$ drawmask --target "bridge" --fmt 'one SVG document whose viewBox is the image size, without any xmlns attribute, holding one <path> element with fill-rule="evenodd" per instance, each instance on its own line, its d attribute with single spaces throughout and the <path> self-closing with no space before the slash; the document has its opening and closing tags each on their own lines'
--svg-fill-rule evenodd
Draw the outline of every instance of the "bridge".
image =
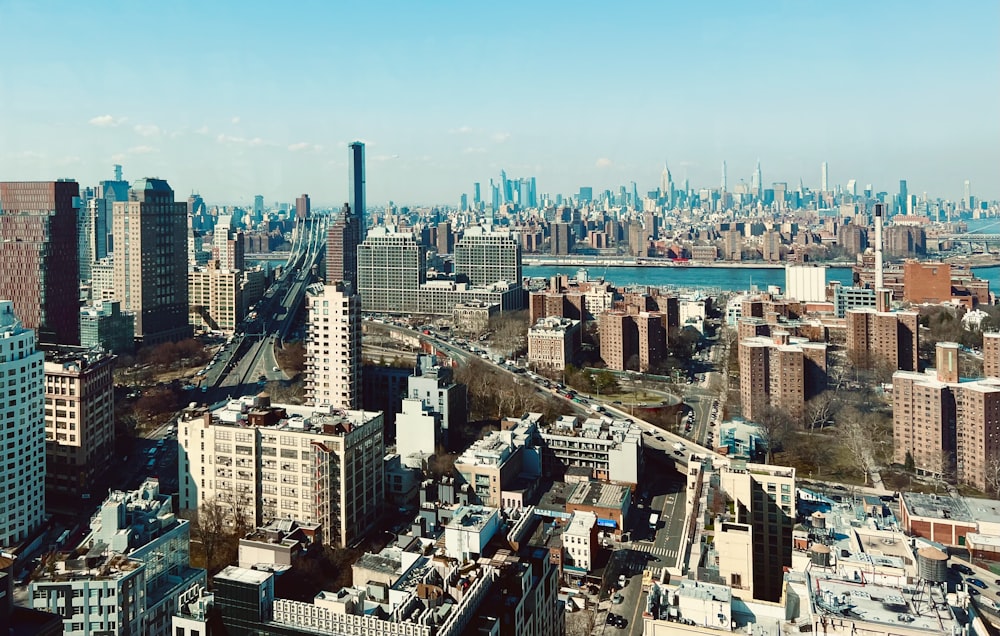
<svg viewBox="0 0 1000 636">
<path fill-rule="evenodd" d="M 253 253 L 246 253 L 243 258 L 247 261 L 278 261 L 287 262 L 293 252 L 282 250 L 282 251 L 278 251 L 262 253 L 257 252 Z"/>
</svg>

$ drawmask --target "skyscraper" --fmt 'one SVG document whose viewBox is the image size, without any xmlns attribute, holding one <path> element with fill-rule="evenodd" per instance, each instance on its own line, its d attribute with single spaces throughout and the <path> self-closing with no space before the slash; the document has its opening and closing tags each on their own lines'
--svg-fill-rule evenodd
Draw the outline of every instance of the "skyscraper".
<svg viewBox="0 0 1000 636">
<path fill-rule="evenodd" d="M 349 174 L 349 198 L 348 203 L 359 224 L 359 241 L 363 241 L 367 235 L 369 223 L 366 210 L 366 188 L 364 146 L 362 142 L 356 141 L 349 144 L 348 168 Z"/>
<path fill-rule="evenodd" d="M 359 409 L 362 403 L 361 360 L 361 298 L 342 280 L 329 285 L 317 284 L 311 285 L 307 290 L 306 300 L 308 308 L 307 328 L 306 385 L 306 403 L 316 406 L 330 406 L 340 409 Z"/>
<path fill-rule="evenodd" d="M 760 161 L 758 158 L 754 173 L 752 177 L 751 188 L 753 192 L 753 196 L 760 200 L 763 198 L 762 174 Z"/>
<path fill-rule="evenodd" d="M 821 167 L 821 192 L 829 192 L 828 183 L 828 162 L 822 162 Z"/>
<path fill-rule="evenodd" d="M 253 217 L 253 221 L 257 222 L 261 221 L 263 217 L 264 205 L 264 199 L 263 195 L 254 195 Z"/>
<path fill-rule="evenodd" d="M 34 332 L 22 326 L 15 315 L 14 303 L 0 299 L 0 336 L 3 340 L 5 355 L 0 356 L 0 371 L 5 379 L 9 395 L 6 400 L 6 409 L 0 413 L 0 428 L 5 438 L 8 460 L 0 465 L 0 492 L 4 493 L 5 512 L 0 515 L 0 546 L 9 547 L 14 546 L 28 538 L 44 520 L 45 508 L 46 440 L 44 414 L 43 375 L 43 354 L 36 350 Z M 76 302 L 70 303 L 76 311 Z"/>
<path fill-rule="evenodd" d="M 378 227 L 373 229 L 360 244 L 357 252 L 358 272 L 358 292 L 362 296 L 363 311 L 391 311 L 420 313 L 419 287 L 426 281 L 426 248 L 417 241 L 411 232 L 396 232 L 394 228 Z"/>
<path fill-rule="evenodd" d="M 297 198 L 295 203 L 296 211 L 295 217 L 299 220 L 305 220 L 310 218 L 311 203 L 308 194 L 303 194 Z"/>
<path fill-rule="evenodd" d="M 473 203 L 474 209 L 478 210 L 482 201 L 481 196 L 481 186 L 479 182 L 474 182 Z"/>
<path fill-rule="evenodd" d="M 970 209 L 974 206 L 972 205 L 971 184 L 971 180 L 965 180 L 963 193 L 964 195 L 963 200 L 963 204 L 966 209 Z"/>
<path fill-rule="evenodd" d="M 135 313 L 135 334 L 137 342 L 145 346 L 191 337 L 192 329 L 188 321 L 187 207 L 185 203 L 174 201 L 174 193 L 165 180 L 147 178 L 135 181 L 126 201 L 114 203 L 114 232 L 120 243 L 114 258 L 114 283 L 115 299 L 122 301 L 123 309 Z"/>
<path fill-rule="evenodd" d="M 76 300 L 79 293 L 79 248 L 77 208 L 79 204 L 79 186 L 75 181 L 59 181 L 50 182 L 0 182 L 0 297 L 12 301 L 15 314 L 25 328 L 36 330 L 38 342 L 79 345 L 79 308 Z"/>
<path fill-rule="evenodd" d="M 907 214 L 908 201 L 909 197 L 908 193 L 906 180 L 899 180 L 899 193 L 897 199 L 897 214 Z"/>
<path fill-rule="evenodd" d="M 725 159 L 722 163 L 721 184 L 721 190 L 724 192 L 728 191 L 727 186 L 727 165 Z"/>
<path fill-rule="evenodd" d="M 359 222 L 349 204 L 345 204 L 338 219 L 331 225 L 327 235 L 326 262 L 326 282 L 332 283 L 338 280 L 348 282 L 353 291 L 357 292 L 357 249 L 360 242 L 360 231 Z"/>
</svg>

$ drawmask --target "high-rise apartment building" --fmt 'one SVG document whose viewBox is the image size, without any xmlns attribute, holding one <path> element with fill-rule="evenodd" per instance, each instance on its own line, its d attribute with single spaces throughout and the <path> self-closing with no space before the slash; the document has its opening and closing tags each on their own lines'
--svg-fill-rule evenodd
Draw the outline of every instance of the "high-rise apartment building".
<svg viewBox="0 0 1000 636">
<path fill-rule="evenodd" d="M 494 231 L 478 226 L 468 228 L 461 239 L 455 244 L 454 263 L 456 277 L 465 280 L 473 286 L 484 286 L 503 281 L 520 286 L 522 279 L 522 268 L 520 244 L 507 231 Z"/>
<path fill-rule="evenodd" d="M 345 204 L 338 218 L 330 227 L 327 234 L 327 245 L 325 257 L 326 267 L 326 282 L 344 281 L 350 284 L 352 290 L 357 291 L 357 254 L 360 241 L 360 223 L 358 218 L 353 212 L 349 204 Z"/>
<path fill-rule="evenodd" d="M 306 348 L 306 403 L 317 406 L 326 405 L 341 409 L 358 409 L 362 406 L 361 357 L 361 299 L 344 280 L 329 284 L 315 284 L 307 288 L 306 302 L 308 306 Z"/>
<path fill-rule="evenodd" d="M 661 314 L 652 312 L 641 312 L 630 317 L 636 326 L 639 363 L 639 369 L 643 371 L 649 371 L 666 356 L 666 347 L 667 337 L 664 318 Z"/>
<path fill-rule="evenodd" d="M 361 296 L 364 311 L 397 311 L 407 313 L 420 313 L 418 289 L 426 280 L 425 258 L 427 249 L 418 243 L 412 233 L 401 233 L 389 228 L 372 228 L 358 249 L 358 292 Z"/>
<path fill-rule="evenodd" d="M 983 368 L 984 376 L 988 378 L 1000 378 L 1000 332 L 988 332 L 983 334 Z"/>
<path fill-rule="evenodd" d="M 349 144 L 348 149 L 349 206 L 358 219 L 359 225 L 359 242 L 366 239 L 369 224 L 366 207 L 365 148 L 364 143 L 356 141 Z"/>
<path fill-rule="evenodd" d="M 352 545 L 372 530 L 378 521 L 385 496 L 383 464 L 384 454 L 383 413 L 274 404 L 265 395 L 233 401 L 211 410 L 201 407 L 184 410 L 178 426 L 180 509 L 196 510 L 206 501 L 219 501 L 230 513 L 237 509 L 256 526 L 281 518 L 321 524 L 326 542 L 343 546 Z"/>
<path fill-rule="evenodd" d="M 79 345 L 79 320 L 77 299 L 79 295 L 79 246 L 78 229 L 79 185 L 74 181 L 61 180 L 52 182 L 0 182 L 0 297 L 11 301 L 16 314 L 25 328 L 36 330 L 38 342 L 73 345 Z"/>
<path fill-rule="evenodd" d="M 436 228 L 437 233 L 435 245 L 438 254 L 451 254 L 454 252 L 455 238 L 450 222 L 445 221 L 438 224 Z"/>
<path fill-rule="evenodd" d="M 452 368 L 439 364 L 436 356 L 420 354 L 417 358 L 413 374 L 407 378 L 406 389 L 407 398 L 421 400 L 424 406 L 439 416 L 442 430 L 442 440 L 447 443 L 449 431 L 458 429 L 466 424 L 468 412 L 468 397 L 466 385 L 455 383 Z"/>
<path fill-rule="evenodd" d="M 535 368 L 549 371 L 562 372 L 567 365 L 575 363 L 581 344 L 581 321 L 552 316 L 539 319 L 528 331 L 528 364 Z"/>
<path fill-rule="evenodd" d="M 790 338 L 787 332 L 775 332 L 773 337 L 755 337 L 742 340 L 739 344 L 740 389 L 743 417 L 753 420 L 763 416 L 770 406 L 796 419 L 802 417 L 806 401 L 825 387 L 827 345 L 823 343 L 813 343 L 801 338 Z"/>
<path fill-rule="evenodd" d="M 174 202 L 174 193 L 165 180 L 148 178 L 135 181 L 126 201 L 114 203 L 113 225 L 117 243 L 113 265 L 114 273 L 115 298 L 123 303 L 123 309 L 135 314 L 135 333 L 137 342 L 144 346 L 185 339 L 191 336 L 192 330 L 188 320 L 187 208 L 185 202 Z"/>
<path fill-rule="evenodd" d="M 78 217 L 78 238 L 79 276 L 81 281 L 90 281 L 92 274 L 91 269 L 94 262 L 107 256 L 108 230 L 108 207 L 107 200 L 99 196 L 91 189 L 87 188 L 81 198 Z"/>
<path fill-rule="evenodd" d="M 601 314 L 598 318 L 600 337 L 601 358 L 609 369 L 618 370 L 633 369 L 637 370 L 638 362 L 638 333 L 635 323 L 627 313 L 616 311 L 608 311 Z"/>
<path fill-rule="evenodd" d="M 864 367 L 879 367 L 894 370 L 918 371 L 918 337 L 919 333 L 918 316 L 917 312 L 879 312 L 872 308 L 859 308 L 845 311 L 846 325 L 846 350 L 854 364 Z"/>
<path fill-rule="evenodd" d="M 46 350 L 44 364 L 46 453 L 47 457 L 46 488 L 50 494 L 76 496 L 90 492 L 101 485 L 115 450 L 114 393 L 113 373 L 115 357 L 102 351 L 63 347 Z"/>
<path fill-rule="evenodd" d="M 191 324 L 195 329 L 207 331 L 218 331 L 229 334 L 233 333 L 244 316 L 243 309 L 245 305 L 242 292 L 243 273 L 237 270 L 224 268 L 218 260 L 212 260 L 204 267 L 194 266 L 187 273 L 190 310 L 189 319 Z"/>
<path fill-rule="evenodd" d="M 6 379 L 7 396 L 5 409 L 0 417 L 0 433 L 4 436 L 7 461 L 0 465 L 0 493 L 4 493 L 0 516 L 0 547 L 13 547 L 27 539 L 44 521 L 45 508 L 46 438 L 43 389 L 44 383 L 43 354 L 36 349 L 35 332 L 19 324 L 12 301 L 0 300 L 0 372 Z"/>
<path fill-rule="evenodd" d="M 984 490 L 988 487 L 989 460 L 1000 452 L 1000 380 L 994 377 L 977 380 L 962 380 L 959 376 L 959 344 L 942 342 L 936 345 L 936 367 L 925 372 L 899 371 L 893 375 L 893 403 L 894 463 L 905 464 L 911 461 L 918 474 L 953 475 L 960 482 Z"/>
<path fill-rule="evenodd" d="M 573 248 L 571 226 L 567 223 L 552 223 L 550 229 L 551 255 L 569 255 Z"/>
</svg>

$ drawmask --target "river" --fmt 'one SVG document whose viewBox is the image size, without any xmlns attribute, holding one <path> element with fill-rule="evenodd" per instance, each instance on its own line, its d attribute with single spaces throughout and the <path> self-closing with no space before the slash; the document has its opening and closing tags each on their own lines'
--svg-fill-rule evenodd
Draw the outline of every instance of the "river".
<svg viewBox="0 0 1000 636">
<path fill-rule="evenodd" d="M 684 266 L 668 267 L 627 267 L 586 267 L 590 278 L 595 279 L 603 277 L 616 286 L 621 287 L 633 285 L 686 288 L 718 289 L 726 291 L 737 291 L 748 290 L 753 286 L 762 290 L 771 285 L 785 288 L 785 273 L 784 269 L 744 267 L 729 268 Z M 574 278 L 579 268 L 572 266 L 524 266 L 523 271 L 524 276 L 536 278 L 547 278 L 560 274 Z M 976 276 L 988 280 L 992 291 L 1000 291 L 1000 266 L 972 268 Z M 837 280 L 848 285 L 852 284 L 853 274 L 850 267 L 832 267 L 827 270 L 827 282 Z"/>
</svg>

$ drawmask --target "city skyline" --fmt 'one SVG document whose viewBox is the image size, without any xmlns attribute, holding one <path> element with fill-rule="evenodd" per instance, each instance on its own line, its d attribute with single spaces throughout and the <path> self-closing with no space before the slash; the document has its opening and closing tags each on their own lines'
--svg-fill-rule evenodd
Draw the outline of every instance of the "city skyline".
<svg viewBox="0 0 1000 636">
<path fill-rule="evenodd" d="M 763 5 L 664 6 L 641 3 L 609 12 L 596 5 L 509 6 L 516 30 L 484 10 L 459 5 L 432 9 L 311 5 L 295 13 L 253 2 L 242 11 L 188 4 L 166 13 L 117 2 L 95 7 L 62 3 L 42 9 L 23 2 L 0 3 L 0 34 L 10 49 L 26 52 L 16 65 L 0 66 L 0 85 L 6 94 L 33 96 L 1 104 L 0 163 L 5 179 L 46 180 L 70 176 L 85 186 L 109 177 L 113 163 L 122 163 L 129 181 L 152 175 L 170 180 L 180 198 L 195 190 L 214 203 L 250 204 L 261 193 L 269 204 L 308 193 L 318 206 L 336 206 L 350 199 L 345 148 L 354 138 L 366 143 L 366 204 L 450 204 L 500 172 L 538 178 L 538 194 L 571 194 L 588 185 L 597 192 L 636 182 L 640 193 L 655 189 L 665 160 L 679 187 L 687 177 L 694 188 L 720 186 L 720 165 L 726 161 L 728 186 L 750 181 L 759 157 L 765 187 L 776 180 L 820 190 L 821 164 L 827 164 L 830 189 L 855 181 L 891 193 L 904 178 L 912 193 L 957 200 L 967 179 L 976 198 L 998 199 L 995 176 L 1000 169 L 999 137 L 1000 73 L 995 28 L 1000 9 L 995 3 L 969 1 L 957 6 L 843 3 L 830 7 L 774 2 Z M 601 30 L 616 24 L 628 28 L 604 37 Z"/>
</svg>

